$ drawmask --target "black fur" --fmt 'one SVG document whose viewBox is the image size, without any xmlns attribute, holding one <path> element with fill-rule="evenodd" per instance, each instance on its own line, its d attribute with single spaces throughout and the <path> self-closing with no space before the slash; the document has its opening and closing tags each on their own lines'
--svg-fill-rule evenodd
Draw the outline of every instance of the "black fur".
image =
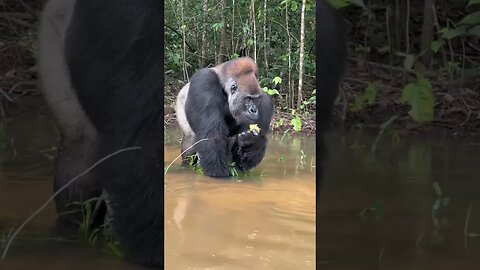
<svg viewBox="0 0 480 270">
<path fill-rule="evenodd" d="M 347 51 L 347 45 L 343 21 L 338 11 L 333 8 L 324 0 L 320 0 L 317 5 L 316 14 L 316 54 L 316 64 L 317 74 L 316 78 L 317 90 L 316 122 L 317 130 L 316 138 L 317 150 L 317 160 L 319 161 L 317 165 L 317 199 L 319 198 L 319 194 L 323 177 L 323 169 L 327 151 L 325 143 L 324 134 L 330 124 L 335 100 L 337 96 L 340 82 L 344 73 Z"/>
<path fill-rule="evenodd" d="M 266 136 L 268 132 L 270 123 L 273 113 L 273 102 L 271 97 L 267 94 L 263 94 L 259 103 L 259 119 L 256 121 L 259 123 L 260 133 L 249 131 L 247 126 L 245 124 L 240 130 L 241 133 L 235 136 L 235 140 L 231 151 L 233 160 L 240 171 L 248 171 L 260 163 L 264 156 L 266 150 L 267 140 Z"/>
<path fill-rule="evenodd" d="M 113 225 L 123 250 L 127 258 L 139 264 L 159 267 L 163 267 L 163 201 L 163 113 L 163 1 L 153 0 L 79 0 L 76 4 L 72 21 L 67 33 L 66 46 L 66 56 L 73 86 L 85 112 L 100 135 L 98 154 L 99 158 L 122 148 L 140 145 L 141 150 L 123 153 L 108 160 L 93 171 L 93 176 L 99 186 L 105 189 L 110 196 L 113 210 Z"/>
<path fill-rule="evenodd" d="M 273 113 L 273 103 L 271 97 L 264 93 L 262 95 L 258 106 L 259 116 L 257 122 L 261 130 L 260 134 L 254 136 L 244 133 L 241 137 L 239 134 L 248 130 L 248 124 L 241 124 L 237 123 L 229 110 L 227 97 L 221 84 L 218 76 L 212 69 L 201 69 L 194 74 L 190 81 L 190 86 L 185 108 L 188 122 L 196 135 L 195 142 L 208 137 L 208 140 L 201 142 L 195 146 L 195 150 L 198 154 L 200 159 L 200 164 L 206 176 L 217 177 L 229 177 L 228 162 L 231 156 L 238 169 L 243 171 L 255 167 L 263 158 L 265 152 L 267 140 L 266 136 Z M 234 136 L 234 142 L 232 151 L 230 153 L 229 138 Z"/>
<path fill-rule="evenodd" d="M 316 80 L 317 84 L 317 132 L 319 129 L 322 133 L 330 123 L 333 110 L 334 101 L 337 96 L 340 82 L 344 73 L 347 49 L 346 46 L 346 38 L 344 28 L 344 23 L 337 10 L 333 9 L 326 1 L 322 0 L 317 4 L 316 17 L 316 28 L 317 33 L 316 38 L 317 51 L 316 62 L 317 76 Z"/>
<path fill-rule="evenodd" d="M 228 156 L 228 141 L 229 131 L 228 122 L 233 120 L 233 116 L 229 112 L 227 98 L 220 83 L 219 78 L 213 70 L 209 69 L 201 69 L 192 76 L 190 83 L 190 87 L 185 107 L 187 119 L 196 136 L 195 141 L 207 138 L 209 139 L 194 146 L 200 158 L 200 164 L 205 174 L 209 176 L 218 177 L 225 177 L 229 175 L 227 160 Z"/>
</svg>

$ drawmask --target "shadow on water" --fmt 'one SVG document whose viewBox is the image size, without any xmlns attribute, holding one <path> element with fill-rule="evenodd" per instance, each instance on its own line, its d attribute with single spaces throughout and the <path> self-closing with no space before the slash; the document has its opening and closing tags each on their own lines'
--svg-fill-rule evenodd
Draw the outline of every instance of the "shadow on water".
<svg viewBox="0 0 480 270">
<path fill-rule="evenodd" d="M 166 175 L 165 204 L 165 257 L 166 269 L 315 269 L 315 137 L 306 137 L 272 136 L 269 141 L 268 151 L 262 163 L 246 177 L 228 181 L 208 178 L 181 167 L 179 160 Z M 169 130 L 166 137 L 165 156 L 166 164 L 180 154 L 179 144 L 180 132 L 176 130 Z"/>
<path fill-rule="evenodd" d="M 443 137 L 438 134 L 395 141 L 389 138 L 383 141 L 374 154 L 370 151 L 375 139 L 371 134 L 351 133 L 347 135 L 335 133 L 330 135 L 328 141 L 331 151 L 319 204 L 318 231 L 319 242 L 317 246 L 320 256 L 319 261 L 324 269 L 480 269 L 480 176 L 479 169 L 480 145 L 478 139 L 455 139 Z"/>
</svg>

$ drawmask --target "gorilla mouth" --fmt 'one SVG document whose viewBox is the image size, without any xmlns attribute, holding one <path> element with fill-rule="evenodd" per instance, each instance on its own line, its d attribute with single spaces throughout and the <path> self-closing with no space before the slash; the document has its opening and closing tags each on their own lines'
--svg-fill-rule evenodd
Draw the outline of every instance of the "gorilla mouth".
<svg viewBox="0 0 480 270">
<path fill-rule="evenodd" d="M 249 119 L 250 120 L 257 120 L 258 116 L 258 115 L 256 112 L 255 114 L 248 111 L 247 111 L 245 112 L 244 113 L 245 117 Z"/>
</svg>

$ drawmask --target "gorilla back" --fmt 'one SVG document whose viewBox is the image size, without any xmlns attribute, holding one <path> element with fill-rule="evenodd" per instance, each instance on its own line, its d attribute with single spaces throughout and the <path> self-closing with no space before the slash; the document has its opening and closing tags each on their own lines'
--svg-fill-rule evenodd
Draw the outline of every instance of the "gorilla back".
<svg viewBox="0 0 480 270">
<path fill-rule="evenodd" d="M 163 266 L 163 184 L 161 180 L 163 175 L 163 109 L 162 105 L 163 73 L 163 1 L 153 0 L 49 0 L 43 12 L 41 21 L 39 63 L 43 93 L 60 127 L 62 137 L 56 161 L 55 190 L 104 156 L 125 147 L 139 146 L 140 150 L 125 152 L 111 158 L 98 166 L 86 177 L 81 178 L 56 198 L 57 212 L 63 212 L 66 204 L 81 199 L 85 200 L 98 195 L 103 189 L 108 195 L 113 216 L 113 227 L 126 257 L 139 264 L 154 266 Z"/>
</svg>

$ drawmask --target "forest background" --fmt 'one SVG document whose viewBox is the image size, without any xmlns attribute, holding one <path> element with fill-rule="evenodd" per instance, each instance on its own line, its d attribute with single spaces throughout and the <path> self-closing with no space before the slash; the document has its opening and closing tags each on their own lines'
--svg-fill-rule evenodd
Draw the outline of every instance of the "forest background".
<svg viewBox="0 0 480 270">
<path fill-rule="evenodd" d="M 333 125 L 342 128 L 372 128 L 380 131 L 389 130 L 405 132 L 443 129 L 454 134 L 463 133 L 480 134 L 480 0 L 328 0 L 341 12 L 346 22 L 349 52 L 345 77 L 336 102 Z M 315 133 L 315 111 L 316 99 L 315 78 L 315 0 L 201 0 L 165 0 L 165 127 L 175 126 L 174 101 L 180 88 L 196 70 L 244 55 L 255 58 L 260 70 L 260 82 L 265 91 L 274 97 L 277 111 L 272 126 L 275 131 L 308 134 Z M 0 0 L 0 118 L 2 123 L 19 107 L 26 106 L 30 97 L 40 97 L 36 67 L 37 35 L 39 13 L 45 0 Z M 0 123 L 0 141 L 5 131 Z"/>
</svg>

